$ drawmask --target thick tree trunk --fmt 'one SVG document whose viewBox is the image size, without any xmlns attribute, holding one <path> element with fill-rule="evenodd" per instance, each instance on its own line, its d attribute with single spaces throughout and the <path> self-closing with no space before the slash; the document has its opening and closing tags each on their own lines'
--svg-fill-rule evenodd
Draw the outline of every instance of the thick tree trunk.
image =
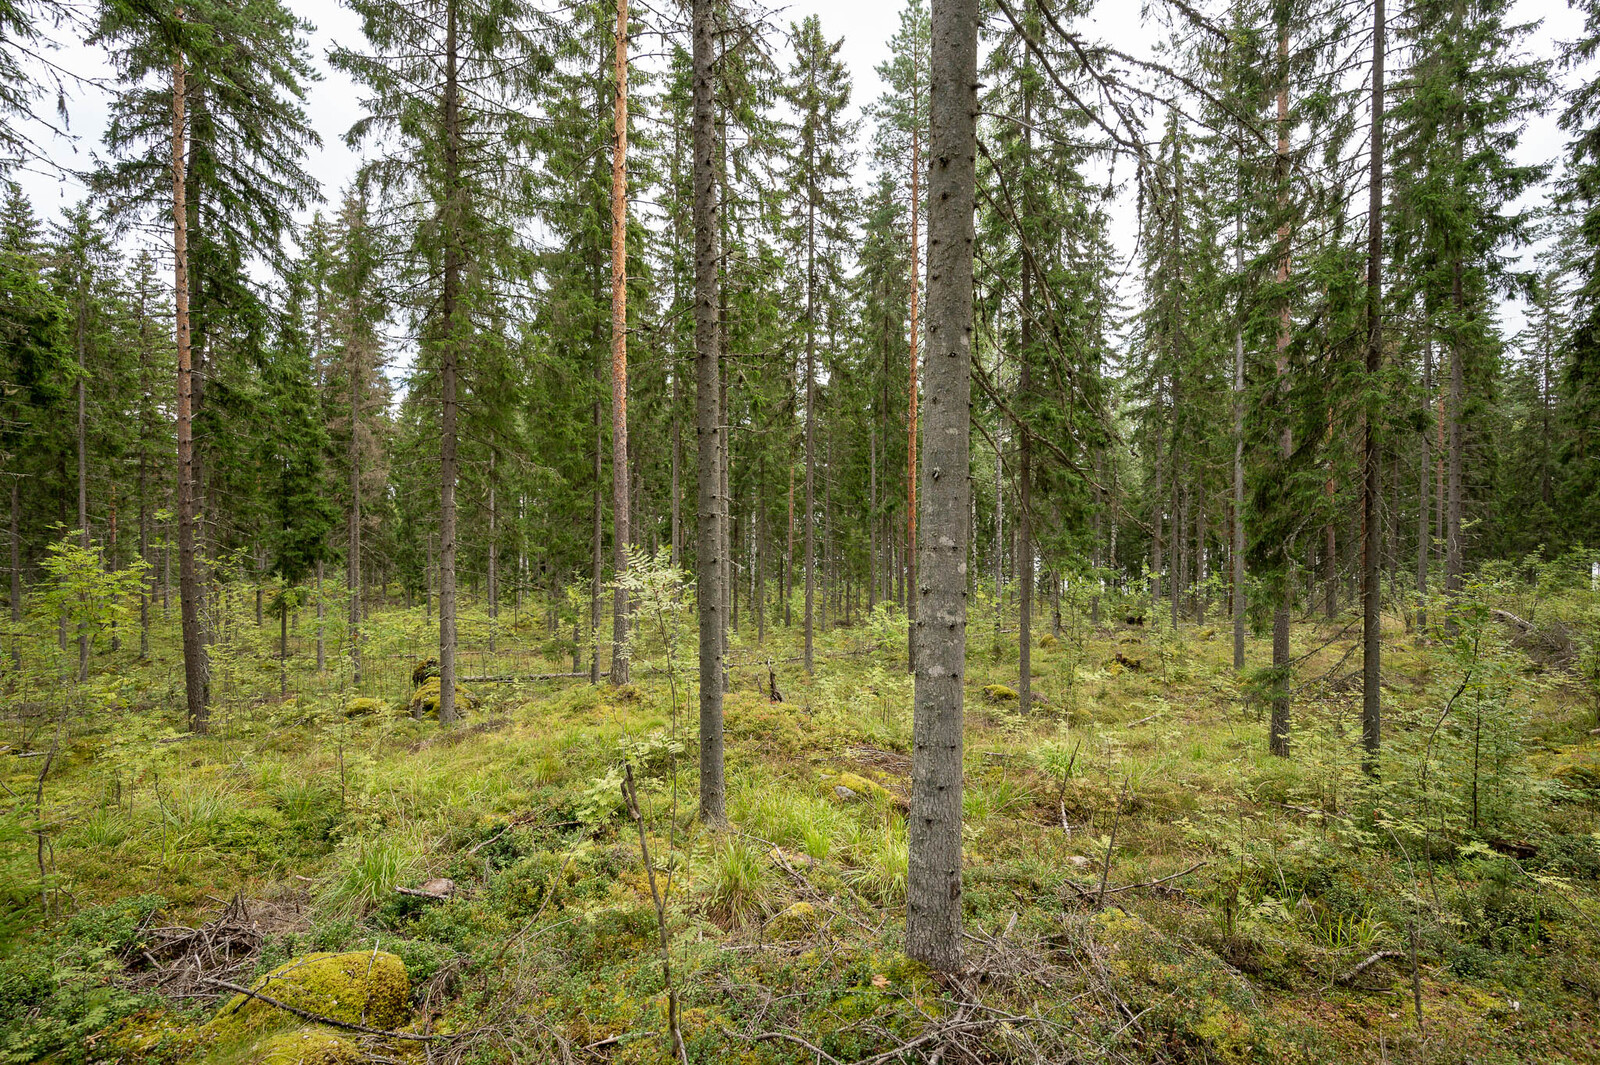
<svg viewBox="0 0 1600 1065">
<path fill-rule="evenodd" d="M 177 354 L 177 394 L 176 427 L 178 471 L 178 527 L 180 606 L 188 718 L 192 732 L 207 733 L 209 725 L 209 671 L 201 617 L 202 605 L 196 554 L 197 511 L 193 425 L 194 383 L 193 379 L 189 303 L 190 283 L 187 248 L 185 67 L 181 53 L 173 61 L 172 159 L 173 187 L 175 330 Z"/>
<path fill-rule="evenodd" d="M 438 719 L 443 724 L 457 719 L 455 703 L 457 632 L 456 526 L 457 436 L 457 383 L 463 326 L 458 319 L 460 278 L 464 266 L 463 197 L 467 194 L 460 177 L 461 130 L 459 114 L 457 2 L 446 0 L 446 52 L 444 95 L 444 186 L 446 195 L 444 237 L 444 272 L 441 305 L 444 341 L 441 353 L 441 390 L 442 396 L 441 453 L 440 578 L 439 603 L 440 634 Z"/>
<path fill-rule="evenodd" d="M 627 317 L 626 313 L 627 225 L 627 184 L 628 64 L 627 41 L 628 0 L 617 0 L 614 83 L 615 87 L 611 207 L 612 284 L 611 329 L 613 490 L 613 561 L 615 581 L 611 680 L 614 685 L 628 684 L 629 668 L 627 649 L 630 611 L 628 592 L 620 581 L 627 571 L 630 515 L 627 411 Z"/>
<path fill-rule="evenodd" d="M 977 87 L 976 62 L 980 7 L 976 0 L 936 0 L 932 13 L 930 140 L 929 339 L 933 354 L 929 366 L 929 402 L 920 551 L 927 567 L 915 583 L 916 633 L 912 792 L 908 820 L 909 854 L 906 952 L 940 972 L 955 972 L 961 964 L 961 857 L 963 689 L 965 674 L 968 522 L 971 508 L 969 456 Z"/>
<path fill-rule="evenodd" d="M 1369 397 L 1363 419 L 1363 450 L 1364 484 L 1361 535 L 1363 635 L 1363 741 L 1366 770 L 1376 773 L 1381 734 L 1380 667 L 1381 661 L 1381 624 L 1379 571 L 1380 539 L 1381 458 L 1378 442 L 1378 413 Z M 1385 11 L 1384 0 L 1374 0 L 1373 28 L 1372 115 L 1369 192 L 1367 304 L 1368 341 L 1365 356 L 1366 388 L 1376 388 L 1382 360 L 1382 219 Z"/>
<path fill-rule="evenodd" d="M 697 388 L 696 430 L 698 455 L 697 602 L 699 621 L 699 727 L 700 749 L 699 818 L 713 827 L 727 824 L 723 747 L 723 655 L 719 501 L 721 466 L 719 458 L 720 340 L 718 325 L 718 204 L 714 179 L 716 144 L 713 104 L 717 38 L 713 24 L 713 0 L 692 0 L 692 68 L 693 210 L 695 265 L 695 329 Z"/>
</svg>

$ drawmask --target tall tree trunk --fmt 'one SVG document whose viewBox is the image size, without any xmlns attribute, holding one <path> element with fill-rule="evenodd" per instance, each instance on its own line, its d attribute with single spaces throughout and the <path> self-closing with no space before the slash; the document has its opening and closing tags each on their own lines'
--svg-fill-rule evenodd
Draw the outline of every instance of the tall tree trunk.
<svg viewBox="0 0 1600 1065">
<path fill-rule="evenodd" d="M 1032 385 L 1031 364 L 1033 337 L 1032 256 L 1025 248 L 1020 265 L 1020 339 L 1018 393 L 1019 510 L 1017 536 L 1017 569 L 1019 584 L 1019 707 L 1024 714 L 1031 710 L 1031 632 L 1035 574 L 1031 519 L 1031 429 L 1025 420 L 1031 400 Z M 1031 168 L 1033 129 L 1032 88 L 1024 94 L 1024 166 Z M 1031 180 L 1022 190 L 1024 211 L 1030 210 Z"/>
<path fill-rule="evenodd" d="M 352 675 L 352 684 L 358 688 L 362 682 L 361 623 L 360 605 L 361 569 L 361 459 L 360 436 L 361 399 L 363 378 L 359 347 L 350 345 L 350 438 L 348 460 L 350 471 L 350 507 L 348 515 L 348 532 L 347 585 L 349 596 L 349 621 Z"/>
<path fill-rule="evenodd" d="M 326 608 L 323 590 L 324 562 L 319 558 L 315 569 L 316 611 L 317 624 L 316 633 L 316 670 L 319 675 L 324 672 L 326 665 L 325 642 L 325 622 Z"/>
<path fill-rule="evenodd" d="M 22 610 L 20 508 L 20 475 L 12 474 L 11 479 L 10 504 L 10 620 L 12 628 L 12 640 L 11 655 L 14 668 L 20 669 L 22 662 L 20 650 Z"/>
<path fill-rule="evenodd" d="M 869 500 L 868 523 L 869 542 L 867 586 L 867 608 L 869 613 L 874 610 L 877 602 L 878 560 L 878 517 L 876 425 L 875 419 L 869 419 Z"/>
<path fill-rule="evenodd" d="M 1418 638 L 1426 638 L 1428 619 L 1427 601 L 1430 563 L 1432 551 L 1432 503 L 1430 499 L 1430 489 L 1433 471 L 1430 450 L 1430 435 L 1426 426 L 1426 420 L 1432 412 L 1430 398 L 1433 387 L 1433 347 L 1431 332 L 1424 338 L 1423 361 L 1423 388 L 1422 413 L 1424 429 L 1419 435 L 1420 445 L 1418 491 L 1418 516 L 1416 572 L 1417 616 L 1416 625 Z"/>
<path fill-rule="evenodd" d="M 1243 298 L 1241 294 L 1234 339 L 1234 359 L 1232 393 L 1233 442 L 1231 557 L 1231 585 L 1233 640 L 1233 668 L 1241 673 L 1245 666 L 1246 564 L 1244 449 L 1244 393 L 1245 389 L 1244 322 Z M 1243 208 L 1235 217 L 1235 270 L 1242 278 L 1244 271 Z M 1242 130 L 1238 153 L 1242 167 L 1244 151 Z"/>
<path fill-rule="evenodd" d="M 455 704 L 457 634 L 456 528 L 457 434 L 457 382 L 463 325 L 458 321 L 460 277 L 464 266 L 462 199 L 466 192 L 460 177 L 461 136 L 459 110 L 457 20 L 457 0 L 446 0 L 446 52 L 444 95 L 444 186 L 446 195 L 444 237 L 444 270 L 441 305 L 444 339 L 441 360 L 442 423 L 441 435 L 440 588 L 439 592 L 440 656 L 438 718 L 441 723 L 453 722 L 457 716 Z"/>
<path fill-rule="evenodd" d="M 1458 596 L 1462 587 L 1463 569 L 1462 526 L 1463 512 L 1464 422 L 1462 417 L 1465 398 L 1464 343 L 1459 324 L 1451 331 L 1449 370 L 1447 486 L 1445 541 L 1445 594 L 1451 598 Z M 1462 267 L 1458 261 L 1453 270 L 1453 300 L 1458 323 L 1466 314 Z M 1454 631 L 1453 623 L 1447 615 L 1446 630 Z"/>
<path fill-rule="evenodd" d="M 914 80 L 910 213 L 909 334 L 907 530 L 906 541 L 906 607 L 908 615 L 908 671 L 915 674 L 917 644 L 916 631 L 918 546 L 917 539 L 918 501 L 917 497 L 919 393 L 919 326 L 921 155 L 916 89 Z"/>
<path fill-rule="evenodd" d="M 1363 450 L 1364 482 L 1361 535 L 1363 638 L 1363 740 L 1366 770 L 1376 773 L 1381 734 L 1380 669 L 1381 660 L 1380 539 L 1381 458 L 1378 441 L 1378 411 L 1369 395 L 1363 419 Z M 1365 356 L 1366 390 L 1376 389 L 1382 360 L 1382 246 L 1385 7 L 1384 0 L 1374 0 L 1372 71 L 1372 119 L 1369 188 L 1367 306 L 1368 341 Z"/>
<path fill-rule="evenodd" d="M 611 303 L 612 435 L 613 463 L 613 561 L 615 581 L 611 680 L 614 685 L 628 684 L 629 668 L 627 649 L 630 610 L 628 592 L 621 582 L 628 568 L 630 510 L 627 411 L 627 316 L 626 312 L 627 228 L 627 185 L 628 63 L 627 40 L 628 0 L 617 0 L 615 67 L 614 134 L 611 199 L 612 294 Z"/>
<path fill-rule="evenodd" d="M 909 855 L 906 952 L 913 958 L 945 973 L 958 970 L 961 960 L 961 856 L 963 685 L 965 675 L 968 520 L 971 506 L 969 457 L 977 86 L 976 62 L 980 4 L 975 0 L 936 0 L 932 12 L 930 131 L 929 338 L 934 354 L 929 366 L 928 444 L 922 489 L 924 543 L 918 545 L 928 564 L 917 583 L 912 790 L 908 826 Z"/>
<path fill-rule="evenodd" d="M 697 383 L 696 429 L 698 458 L 697 605 L 699 620 L 699 727 L 700 749 L 699 818 L 717 828 L 727 823 L 723 747 L 723 665 L 719 495 L 721 472 L 719 456 L 720 340 L 718 325 L 718 208 L 715 182 L 716 144 L 713 105 L 717 39 L 713 22 L 713 0 L 692 0 L 692 67 L 693 213 L 695 260 L 695 332 Z"/>
<path fill-rule="evenodd" d="M 490 450 L 488 501 L 488 517 L 489 523 L 487 553 L 487 600 L 489 625 L 487 637 L 487 649 L 492 654 L 496 649 L 498 609 L 498 554 L 499 538 L 497 499 L 497 451 Z"/>
<path fill-rule="evenodd" d="M 188 718 L 192 732 L 207 733 L 209 725 L 209 670 L 201 618 L 202 604 L 196 553 L 197 510 L 193 426 L 194 383 L 192 374 L 189 300 L 190 284 L 187 243 L 185 81 L 185 65 L 181 51 L 173 61 L 172 161 L 173 187 L 175 330 L 177 354 L 177 395 L 176 428 L 178 471 L 178 522 L 180 606 Z"/>
<path fill-rule="evenodd" d="M 600 628 L 602 606 L 604 513 L 603 494 L 603 481 L 604 477 L 602 404 L 599 391 L 604 385 L 604 367 L 596 362 L 596 389 L 592 412 L 594 436 L 591 542 L 591 568 L 589 625 L 591 647 L 590 682 L 594 686 L 600 684 Z"/>
<path fill-rule="evenodd" d="M 76 408 L 76 453 L 77 521 L 81 548 L 87 552 L 91 546 L 88 518 L 87 428 L 86 405 L 86 335 L 88 307 L 87 272 L 91 266 L 86 262 L 78 264 L 79 274 L 75 323 L 75 349 L 78 374 L 75 388 Z M 87 680 L 89 652 L 89 635 L 87 620 L 79 624 L 77 680 L 81 683 Z"/>
<path fill-rule="evenodd" d="M 1292 565 L 1292 544 L 1282 544 L 1281 562 L 1284 572 L 1279 575 L 1273 622 L 1273 667 L 1277 678 L 1272 700 L 1269 730 L 1269 750 L 1274 755 L 1287 756 L 1289 749 L 1290 714 L 1290 604 L 1292 585 L 1288 570 Z M 1278 49 L 1280 80 L 1277 96 L 1277 140 L 1278 176 L 1281 185 L 1288 182 L 1288 90 L 1287 81 L 1288 27 L 1286 22 L 1280 26 Z M 1290 329 L 1290 306 L 1285 294 L 1279 312 L 1276 364 L 1280 390 L 1287 391 L 1288 385 Z M 1286 286 L 1290 273 L 1290 228 L 1286 218 L 1281 224 L 1278 233 L 1281 249 L 1278 272 L 1278 283 Z M 1292 431 L 1286 417 L 1280 442 L 1282 456 L 1286 464 L 1292 456 Z M 1286 202 L 1280 198 L 1280 209 L 1286 209 Z"/>
<path fill-rule="evenodd" d="M 803 626 L 804 632 L 804 668 L 808 677 L 812 674 L 814 665 L 815 521 L 815 341 L 816 337 L 815 300 L 817 280 L 815 257 L 815 196 L 807 194 L 807 265 L 805 384 L 805 471 L 803 520 L 804 526 L 805 577 Z M 815 164 L 809 144 L 806 164 L 808 175 Z"/>
</svg>

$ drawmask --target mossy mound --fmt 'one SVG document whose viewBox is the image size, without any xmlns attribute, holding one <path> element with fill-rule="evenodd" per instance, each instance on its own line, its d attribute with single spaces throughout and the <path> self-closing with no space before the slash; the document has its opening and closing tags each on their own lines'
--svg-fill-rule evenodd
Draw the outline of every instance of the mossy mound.
<svg viewBox="0 0 1600 1065">
<path fill-rule="evenodd" d="M 442 685 L 437 675 L 424 681 L 414 692 L 409 705 L 412 716 L 422 718 L 437 718 Z M 460 685 L 455 685 L 456 711 L 461 714 L 477 705 L 476 697 L 468 690 Z"/>
<path fill-rule="evenodd" d="M 200 1037 L 182 1019 L 161 1008 L 146 1008 L 123 1018 L 85 1041 L 86 1060 L 94 1065 L 116 1063 L 120 1065 L 133 1065 L 184 1060 L 192 1055 L 201 1042 Z"/>
<path fill-rule="evenodd" d="M 1562 765 L 1554 771 L 1555 778 L 1568 787 L 1579 791 L 1600 795 L 1600 760 L 1590 757 Z"/>
<path fill-rule="evenodd" d="M 256 1065 L 363 1065 L 368 1059 L 353 1043 L 324 1029 L 316 1028 L 304 1028 L 275 1035 L 259 1044 L 249 1060 Z"/>
<path fill-rule="evenodd" d="M 381 1029 L 395 1029 L 409 1019 L 410 981 L 403 961 L 391 952 L 312 953 L 292 960 L 253 983 L 252 990 L 308 1012 L 334 1020 Z M 259 1030 L 292 1015 L 261 1000 L 240 994 L 230 999 L 206 1027 L 220 1040 Z"/>
<path fill-rule="evenodd" d="M 430 658 L 417 663 L 412 672 L 412 680 L 414 688 L 421 687 L 429 678 L 437 678 L 439 674 L 439 664 L 437 658 Z"/>
<path fill-rule="evenodd" d="M 377 713 L 384 709 L 385 705 L 383 701 L 377 699 L 362 697 L 349 699 L 345 708 L 345 716 L 351 718 L 367 716 Z"/>
<path fill-rule="evenodd" d="M 1046 633 L 1039 638 L 1039 646 L 1043 649 L 1048 650 L 1053 649 L 1057 646 L 1059 641 L 1056 636 L 1050 633 Z"/>
<path fill-rule="evenodd" d="M 1013 688 L 1000 684 L 990 684 L 983 689 L 986 697 L 991 703 L 1003 703 L 1016 701 L 1019 697 L 1018 692 Z"/>
<path fill-rule="evenodd" d="M 790 905 L 773 916 L 765 929 L 770 939 L 783 940 L 806 938 L 818 928 L 821 919 L 814 905 L 805 901 L 799 901 Z"/>
<path fill-rule="evenodd" d="M 846 772 L 838 775 L 834 782 L 836 787 L 847 789 L 859 798 L 895 805 L 901 802 L 897 796 L 887 788 L 875 781 L 855 773 Z"/>
</svg>

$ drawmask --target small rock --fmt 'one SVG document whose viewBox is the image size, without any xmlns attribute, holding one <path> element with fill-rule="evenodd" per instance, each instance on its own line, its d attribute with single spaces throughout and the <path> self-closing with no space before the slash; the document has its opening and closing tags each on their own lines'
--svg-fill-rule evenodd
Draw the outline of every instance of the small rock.
<svg viewBox="0 0 1600 1065">
<path fill-rule="evenodd" d="M 1074 866 L 1080 868 L 1088 867 L 1091 864 L 1088 858 L 1077 855 L 1068 856 L 1068 862 Z"/>
<path fill-rule="evenodd" d="M 854 801 L 860 798 L 859 794 L 848 787 L 841 785 L 836 785 L 834 789 L 834 795 L 842 801 Z"/>
</svg>

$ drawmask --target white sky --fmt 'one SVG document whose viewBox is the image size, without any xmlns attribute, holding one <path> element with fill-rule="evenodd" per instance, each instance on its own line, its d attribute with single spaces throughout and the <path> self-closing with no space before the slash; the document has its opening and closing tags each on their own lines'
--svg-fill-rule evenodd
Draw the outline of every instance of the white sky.
<svg viewBox="0 0 1600 1065">
<path fill-rule="evenodd" d="M 308 169 L 322 183 L 324 194 L 332 200 L 353 174 L 360 160 L 343 143 L 343 134 L 359 116 L 360 91 L 348 79 L 328 68 L 324 58 L 332 42 L 359 42 L 359 22 L 347 8 L 329 0 L 288 0 L 289 6 L 316 26 L 311 48 L 325 77 L 310 87 L 307 109 L 323 144 L 309 156 Z M 887 57 L 887 42 L 898 26 L 901 0 L 797 0 L 779 9 L 773 21 L 781 27 L 815 12 L 829 38 L 845 37 L 842 55 L 854 78 L 853 104 L 857 109 L 875 99 L 883 88 L 873 68 Z M 68 171 L 90 168 L 105 124 L 105 96 L 101 89 L 86 85 L 68 89 L 68 122 L 71 138 L 51 138 L 46 145 L 57 165 Z M 1162 33 L 1158 25 L 1143 23 L 1141 5 L 1127 0 L 1099 0 L 1083 29 L 1134 55 L 1147 55 Z M 1544 22 L 1530 46 L 1536 54 L 1555 55 L 1556 42 L 1577 36 L 1582 19 L 1562 0 L 1517 0 L 1512 16 L 1518 20 Z M 40 215 L 51 220 L 83 195 L 77 180 L 39 167 L 18 176 Z M 1548 161 L 1561 155 L 1564 141 L 1552 114 L 1539 117 L 1524 131 L 1518 161 Z M 68 42 L 51 58 L 58 66 L 88 79 L 103 78 L 108 72 L 99 50 Z M 1113 212 L 1120 267 L 1134 247 L 1135 231 L 1132 202 L 1123 202 Z M 1522 325 L 1521 307 L 1505 307 L 1505 325 L 1508 337 Z M 1538 189 L 1529 199 L 1543 199 L 1546 193 Z"/>
</svg>

